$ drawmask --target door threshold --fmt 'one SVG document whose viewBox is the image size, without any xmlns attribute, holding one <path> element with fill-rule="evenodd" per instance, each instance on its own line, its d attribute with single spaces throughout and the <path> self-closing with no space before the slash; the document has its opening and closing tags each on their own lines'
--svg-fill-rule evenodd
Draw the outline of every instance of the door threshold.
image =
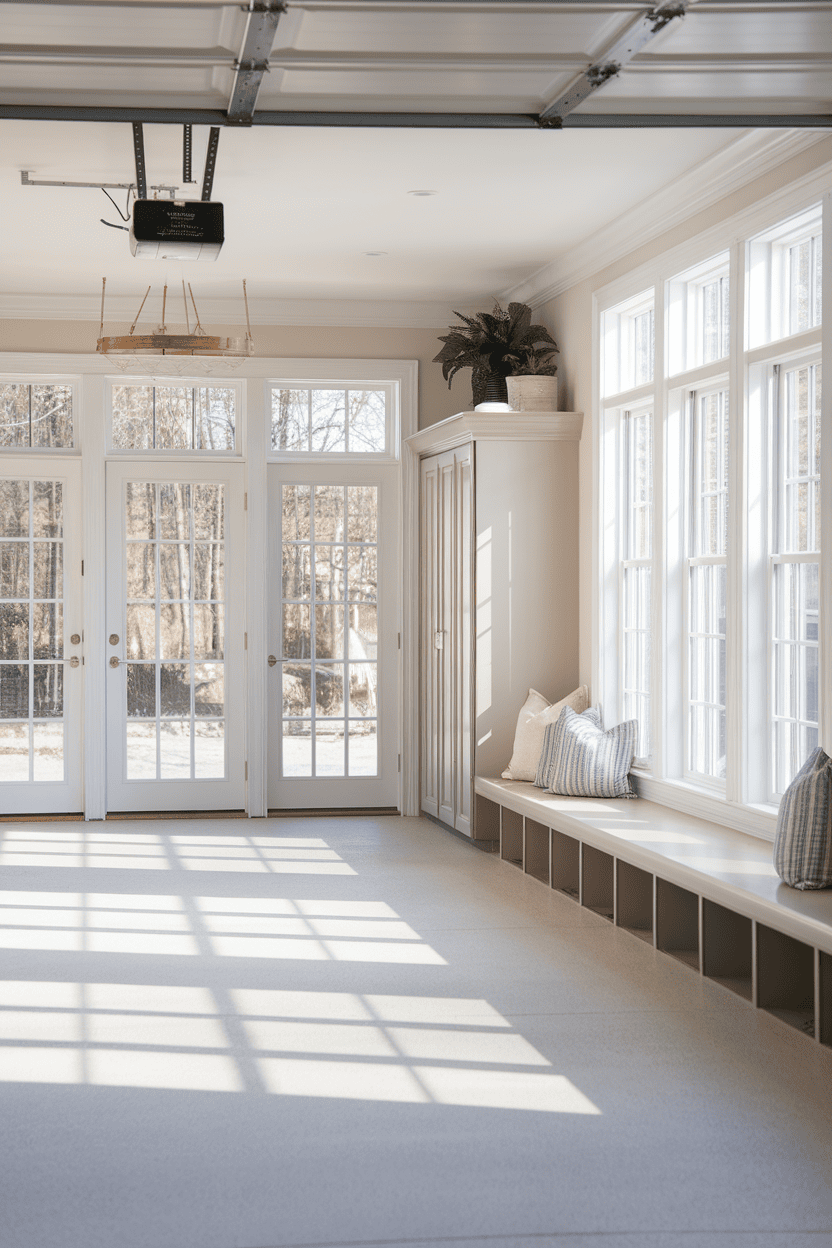
<svg viewBox="0 0 832 1248">
<path fill-rule="evenodd" d="M 288 809 L 269 809 L 268 818 L 300 818 L 331 817 L 363 817 L 398 816 L 400 812 L 397 807 L 363 807 L 359 808 L 310 808 Z"/>
<path fill-rule="evenodd" d="M 13 815 L 9 814 L 0 815 L 0 823 L 19 822 L 29 823 L 36 822 L 57 822 L 84 821 L 84 813 L 50 813 L 42 814 L 30 813 Z"/>
<path fill-rule="evenodd" d="M 108 821 L 137 820 L 161 820 L 242 819 L 249 818 L 244 810 L 199 811 L 180 811 L 140 811 L 110 812 L 104 817 Z"/>
</svg>

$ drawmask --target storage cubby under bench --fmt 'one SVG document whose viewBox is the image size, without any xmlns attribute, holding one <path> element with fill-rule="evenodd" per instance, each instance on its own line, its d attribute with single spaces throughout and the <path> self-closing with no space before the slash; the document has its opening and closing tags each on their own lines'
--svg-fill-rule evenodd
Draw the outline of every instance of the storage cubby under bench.
<svg viewBox="0 0 832 1248">
<path fill-rule="evenodd" d="M 770 843 L 643 799 L 595 799 L 562 797 L 544 792 L 528 783 L 475 777 L 476 825 L 499 837 L 501 859 L 546 886 L 560 892 L 823 1044 L 832 1048 L 832 890 L 800 892 L 783 884 L 774 872 Z"/>
</svg>

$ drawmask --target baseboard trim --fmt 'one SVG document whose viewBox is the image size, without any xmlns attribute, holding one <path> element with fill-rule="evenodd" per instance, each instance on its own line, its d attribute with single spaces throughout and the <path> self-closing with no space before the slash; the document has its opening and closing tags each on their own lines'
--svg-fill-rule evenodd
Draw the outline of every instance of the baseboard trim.
<svg viewBox="0 0 832 1248">
<path fill-rule="evenodd" d="M 304 818 L 333 817 L 363 817 L 400 816 L 398 807 L 364 807 L 362 808 L 328 808 L 268 809 L 267 818 Z"/>
</svg>

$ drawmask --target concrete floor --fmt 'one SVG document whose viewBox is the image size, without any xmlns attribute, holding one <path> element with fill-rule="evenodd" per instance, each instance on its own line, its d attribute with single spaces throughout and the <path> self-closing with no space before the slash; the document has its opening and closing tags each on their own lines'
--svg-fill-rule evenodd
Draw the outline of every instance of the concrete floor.
<svg viewBox="0 0 832 1248">
<path fill-rule="evenodd" d="M 349 819 L 0 825 L 0 1240 L 4 1248 L 276 1248 L 455 1244 L 508 1248 L 757 1248 L 832 1247 L 832 1053 L 502 862 L 421 819 Z"/>
</svg>

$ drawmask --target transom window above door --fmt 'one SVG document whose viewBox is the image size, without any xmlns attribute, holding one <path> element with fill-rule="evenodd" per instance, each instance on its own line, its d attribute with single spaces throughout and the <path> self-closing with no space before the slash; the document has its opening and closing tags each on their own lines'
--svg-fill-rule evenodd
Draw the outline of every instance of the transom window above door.
<svg viewBox="0 0 832 1248">
<path fill-rule="evenodd" d="M 0 453 L 13 448 L 48 450 L 74 448 L 73 416 L 73 387 L 71 383 L 55 382 L 31 383 L 19 381 L 0 382 Z"/>
<path fill-rule="evenodd" d="M 116 451 L 182 451 L 208 453 L 235 454 L 237 450 L 237 420 L 238 398 L 236 385 L 207 385 L 191 384 L 113 383 L 111 389 L 109 449 Z"/>
<path fill-rule="evenodd" d="M 293 382 L 271 385 L 271 443 L 273 452 L 282 455 L 386 456 L 394 453 L 392 432 L 393 398 L 390 386 L 381 384 L 372 387 L 322 383 L 313 385 Z"/>
</svg>

